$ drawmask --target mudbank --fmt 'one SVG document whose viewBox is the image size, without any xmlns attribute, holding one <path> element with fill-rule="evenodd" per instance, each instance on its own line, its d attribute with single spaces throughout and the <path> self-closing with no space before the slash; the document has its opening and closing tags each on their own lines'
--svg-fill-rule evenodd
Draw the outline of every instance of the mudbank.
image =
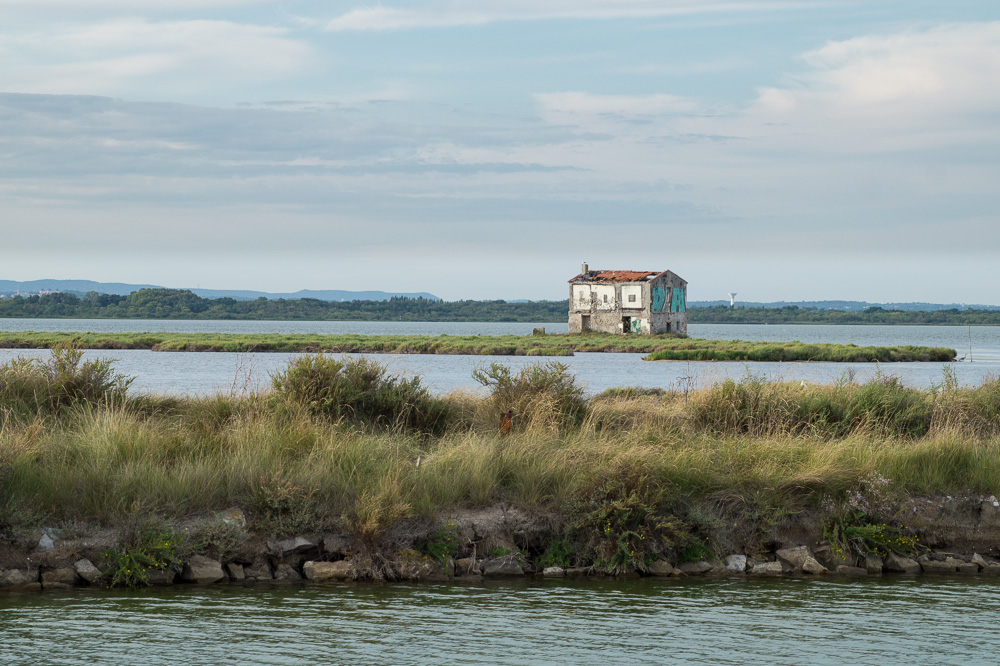
<svg viewBox="0 0 1000 666">
<path fill-rule="evenodd" d="M 895 534 L 907 534 L 899 553 L 887 548 L 861 552 L 824 538 L 829 518 L 816 513 L 798 515 L 732 552 L 667 548 L 636 565 L 615 569 L 607 562 L 593 561 L 592 554 L 564 550 L 554 558 L 552 544 L 564 544 L 562 520 L 556 515 L 534 515 L 506 507 L 454 512 L 435 521 L 402 521 L 373 542 L 341 530 L 268 540 L 248 531 L 244 512 L 235 508 L 218 515 L 179 524 L 170 530 L 176 543 L 190 542 L 182 559 L 173 556 L 130 579 L 115 578 L 124 546 L 121 531 L 42 528 L 30 544 L 4 547 L 0 553 L 0 591 L 68 589 L 76 586 L 206 584 L 270 584 L 306 581 L 317 583 L 358 580 L 443 581 L 475 582 L 487 578 L 542 576 L 547 577 L 616 575 L 670 577 L 727 576 L 797 576 L 804 577 L 939 574 L 1000 575 L 1000 503 L 995 496 L 911 498 L 901 512 Z M 221 525 L 228 543 L 192 543 L 208 531 L 219 535 Z M 709 535 L 708 543 L 725 541 Z"/>
</svg>

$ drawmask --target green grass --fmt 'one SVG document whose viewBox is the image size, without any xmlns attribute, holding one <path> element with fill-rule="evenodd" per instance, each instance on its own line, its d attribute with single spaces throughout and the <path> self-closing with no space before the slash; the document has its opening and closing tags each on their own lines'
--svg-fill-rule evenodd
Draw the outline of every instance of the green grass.
<svg viewBox="0 0 1000 666">
<path fill-rule="evenodd" d="M 402 421 L 314 406 L 310 395 L 273 389 L 259 393 L 180 398 L 145 396 L 108 399 L 99 395 L 56 406 L 44 401 L 28 412 L 11 400 L 19 381 L 37 381 L 31 367 L 6 365 L 0 400 L 0 540 L 10 540 L 20 526 L 82 522 L 121 526 L 141 515 L 170 520 L 209 515 L 235 505 L 246 510 L 252 531 L 267 538 L 344 527 L 372 554 L 381 537 L 406 518 L 432 524 L 450 511 L 500 505 L 516 507 L 565 527 L 552 538 L 567 540 L 575 559 L 618 572 L 639 570 L 665 550 L 742 548 L 791 515 L 874 489 L 886 496 L 1000 494 L 1000 379 L 962 389 L 947 372 L 940 385 L 928 390 L 910 389 L 889 378 L 822 386 L 767 382 L 753 377 L 688 392 L 610 391 L 580 403 L 564 368 L 552 364 L 510 378 L 494 372 L 489 395 L 459 393 L 427 398 L 444 420 L 432 431 Z M 506 436 L 499 431 L 500 414 L 513 409 L 514 426 Z M 890 517 L 872 509 L 859 526 Z M 509 393 L 533 395 L 531 400 L 517 402 Z M 374 395 L 392 385 L 364 387 Z M 885 479 L 884 488 L 865 480 Z"/>
<path fill-rule="evenodd" d="M 533 336 L 447 336 L 268 334 L 93 333 L 9 332 L 0 334 L 0 348 L 50 348 L 67 343 L 87 349 L 147 349 L 156 351 L 358 353 L 566 356 L 579 352 L 615 352 L 648 353 L 647 360 L 786 361 L 880 361 L 951 361 L 957 356 L 954 349 L 909 346 L 887 347 L 861 347 L 846 345 L 703 340 L 664 335 L 656 336 L 626 336 L 594 333 Z"/>
</svg>

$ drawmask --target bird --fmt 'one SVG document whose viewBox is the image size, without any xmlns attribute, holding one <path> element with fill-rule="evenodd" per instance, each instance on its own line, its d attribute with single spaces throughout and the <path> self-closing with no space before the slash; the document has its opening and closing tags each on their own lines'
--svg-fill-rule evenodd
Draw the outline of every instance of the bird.
<svg viewBox="0 0 1000 666">
<path fill-rule="evenodd" d="M 963 355 L 962 357 L 957 359 L 956 362 L 959 362 L 964 361 L 967 355 Z"/>
<path fill-rule="evenodd" d="M 512 426 L 513 409 L 508 409 L 501 415 L 500 420 L 499 429 L 501 436 L 509 436 Z"/>
</svg>

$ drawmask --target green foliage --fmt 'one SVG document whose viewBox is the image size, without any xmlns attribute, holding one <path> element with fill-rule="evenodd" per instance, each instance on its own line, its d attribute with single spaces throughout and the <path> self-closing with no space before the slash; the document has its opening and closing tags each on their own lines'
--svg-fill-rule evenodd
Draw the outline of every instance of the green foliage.
<svg viewBox="0 0 1000 666">
<path fill-rule="evenodd" d="M 577 385 L 566 364 L 556 361 L 526 365 L 516 373 L 512 373 L 510 366 L 494 362 L 487 366 L 478 366 L 472 374 L 473 379 L 489 389 L 491 403 L 497 416 L 509 410 L 513 413 L 513 428 L 524 430 L 532 424 L 543 423 L 557 425 L 579 424 L 586 414 L 587 404 L 583 396 L 583 389 Z"/>
<path fill-rule="evenodd" d="M 454 525 L 449 523 L 440 527 L 428 540 L 423 546 L 422 551 L 430 557 L 443 563 L 457 555 L 459 551 L 458 538 L 454 529 Z"/>
<path fill-rule="evenodd" d="M 713 307 L 688 308 L 689 323 L 700 324 L 843 324 L 922 325 L 1000 325 L 1000 311 L 971 309 L 959 310 L 954 308 L 930 311 L 885 310 L 877 307 L 869 308 L 861 312 L 851 312 L 791 306 L 776 308 L 738 306 L 734 309 L 724 305 Z"/>
<path fill-rule="evenodd" d="M 612 574 L 619 574 L 636 571 L 645 571 L 649 563 L 659 555 L 688 537 L 684 523 L 669 513 L 667 504 L 671 497 L 666 488 L 636 468 L 620 470 L 603 478 L 570 503 L 569 531 L 593 556 L 594 566 Z"/>
<path fill-rule="evenodd" d="M 112 361 L 105 359 L 82 360 L 83 354 L 81 349 L 70 343 L 61 343 L 52 348 L 50 357 L 46 360 L 18 357 L 0 367 L 0 409 L 19 418 L 31 418 L 37 415 L 55 415 L 72 406 L 82 404 L 103 405 L 125 402 L 127 391 L 134 379 L 120 374 L 113 369 Z"/>
<path fill-rule="evenodd" d="M 692 538 L 681 550 L 679 556 L 680 562 L 689 562 L 712 561 L 719 558 L 711 545 L 709 536 L 702 538 Z"/>
<path fill-rule="evenodd" d="M 836 554 L 841 557 L 846 557 L 850 554 L 857 555 L 873 555 L 885 558 L 890 552 L 906 556 L 915 556 L 924 550 L 916 537 L 903 528 L 890 526 L 886 523 L 871 523 L 862 515 L 851 513 L 840 513 L 825 519 L 823 527 L 823 537 L 831 546 Z"/>
<path fill-rule="evenodd" d="M 439 432 L 445 427 L 445 403 L 432 397 L 416 375 L 408 380 L 390 374 L 385 364 L 365 357 L 338 360 L 323 354 L 313 354 L 293 359 L 285 370 L 272 376 L 272 385 L 275 395 L 305 407 L 314 414 L 326 416 L 336 420 L 347 419 L 357 423 L 389 430 L 404 427 L 429 432 Z"/>
<path fill-rule="evenodd" d="M 102 578 L 107 587 L 123 587 L 132 589 L 149 586 L 149 570 L 159 569 L 180 572 L 183 565 L 182 556 L 186 549 L 184 537 L 165 527 L 150 523 L 133 530 L 118 548 L 105 551 Z"/>
<path fill-rule="evenodd" d="M 558 567 L 565 568 L 571 566 L 573 561 L 574 553 L 566 539 L 562 537 L 558 537 L 551 542 L 547 547 L 544 553 L 537 559 L 537 565 L 540 570 L 549 567 Z"/>
</svg>

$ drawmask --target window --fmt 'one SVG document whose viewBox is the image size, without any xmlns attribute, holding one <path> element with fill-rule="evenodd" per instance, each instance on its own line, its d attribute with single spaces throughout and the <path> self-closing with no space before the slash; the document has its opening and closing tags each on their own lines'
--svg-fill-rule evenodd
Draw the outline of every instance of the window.
<svg viewBox="0 0 1000 666">
<path fill-rule="evenodd" d="M 629 303 L 633 303 L 636 302 L 636 295 L 634 294 L 630 294 L 628 297 L 628 301 Z"/>
</svg>

